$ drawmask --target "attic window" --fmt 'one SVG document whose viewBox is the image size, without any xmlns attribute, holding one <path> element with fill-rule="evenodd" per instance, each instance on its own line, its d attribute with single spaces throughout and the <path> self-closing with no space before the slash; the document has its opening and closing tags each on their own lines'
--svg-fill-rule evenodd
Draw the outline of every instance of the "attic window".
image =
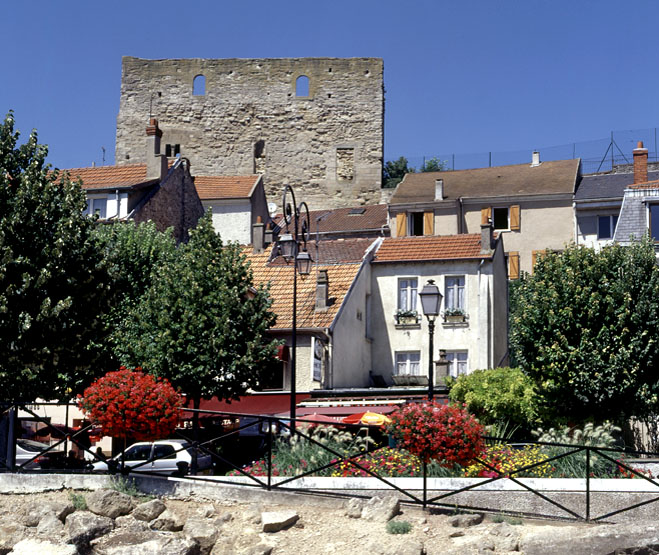
<svg viewBox="0 0 659 555">
<path fill-rule="evenodd" d="M 365 213 L 365 208 L 354 208 L 349 211 L 349 215 L 360 215 Z"/>
<path fill-rule="evenodd" d="M 200 74 L 195 77 L 193 81 L 193 96 L 205 96 L 205 87 L 206 83 L 205 80 L 205 76 Z"/>
<path fill-rule="evenodd" d="M 180 144 L 166 144 L 165 151 L 166 157 L 175 157 L 179 155 L 180 155 Z"/>
</svg>

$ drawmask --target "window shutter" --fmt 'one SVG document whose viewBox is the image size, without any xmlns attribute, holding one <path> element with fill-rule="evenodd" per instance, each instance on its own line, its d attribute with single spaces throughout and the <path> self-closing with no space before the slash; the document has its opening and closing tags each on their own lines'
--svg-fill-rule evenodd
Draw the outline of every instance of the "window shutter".
<svg viewBox="0 0 659 555">
<path fill-rule="evenodd" d="M 537 261 L 538 257 L 544 255 L 547 251 L 543 249 L 544 250 L 536 250 L 532 251 L 532 270 L 534 269 Z"/>
<path fill-rule="evenodd" d="M 481 225 L 487 225 L 489 221 L 491 218 L 491 207 L 481 208 Z"/>
<path fill-rule="evenodd" d="M 434 235 L 434 211 L 428 211 L 424 213 L 424 235 Z"/>
<path fill-rule="evenodd" d="M 401 237 L 406 236 L 407 220 L 406 213 L 400 213 L 396 215 L 396 236 Z"/>
<path fill-rule="evenodd" d="M 508 264 L 509 268 L 508 269 L 509 279 L 513 280 L 514 279 L 519 279 L 519 251 L 508 252 Z"/>
<path fill-rule="evenodd" d="M 520 205 L 511 205 L 509 214 L 510 220 L 510 230 L 515 231 L 520 231 Z"/>
</svg>

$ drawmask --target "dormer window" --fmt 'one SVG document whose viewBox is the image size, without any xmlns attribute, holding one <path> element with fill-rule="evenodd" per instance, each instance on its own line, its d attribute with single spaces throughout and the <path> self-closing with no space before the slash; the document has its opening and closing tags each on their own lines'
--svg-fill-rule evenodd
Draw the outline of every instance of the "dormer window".
<svg viewBox="0 0 659 555">
<path fill-rule="evenodd" d="M 165 151 L 166 157 L 175 157 L 179 155 L 180 155 L 180 144 L 166 144 Z"/>
</svg>

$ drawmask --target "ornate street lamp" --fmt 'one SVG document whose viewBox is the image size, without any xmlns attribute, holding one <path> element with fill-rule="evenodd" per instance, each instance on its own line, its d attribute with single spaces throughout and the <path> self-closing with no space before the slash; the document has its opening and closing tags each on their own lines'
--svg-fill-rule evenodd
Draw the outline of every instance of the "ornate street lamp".
<svg viewBox="0 0 659 555">
<path fill-rule="evenodd" d="M 284 219 L 286 226 L 286 232 L 279 237 L 279 250 L 287 263 L 294 261 L 293 300 L 292 333 L 292 353 L 290 367 L 290 377 L 291 381 L 290 394 L 290 422 L 291 428 L 295 428 L 296 406 L 296 367 L 297 323 L 296 319 L 297 299 L 297 273 L 304 276 L 310 274 L 312 260 L 306 248 L 306 244 L 309 238 L 309 211 L 306 202 L 301 202 L 298 206 L 292 187 L 288 185 L 284 188 L 282 207 L 284 211 Z M 290 194 L 290 200 L 286 197 Z"/>
<path fill-rule="evenodd" d="M 439 314 L 442 298 L 439 288 L 435 285 L 434 280 L 430 279 L 419 294 L 421 301 L 423 313 L 427 317 L 429 328 L 429 351 L 428 374 L 428 400 L 433 402 L 434 390 L 433 348 L 435 319 Z"/>
</svg>

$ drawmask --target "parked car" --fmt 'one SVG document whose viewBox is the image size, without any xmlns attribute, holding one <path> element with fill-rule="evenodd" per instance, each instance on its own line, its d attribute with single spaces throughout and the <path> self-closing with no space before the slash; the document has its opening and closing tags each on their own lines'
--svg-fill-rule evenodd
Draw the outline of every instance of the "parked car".
<svg viewBox="0 0 659 555">
<path fill-rule="evenodd" d="M 21 438 L 16 440 L 16 455 L 15 462 L 17 467 L 22 465 L 28 463 L 24 468 L 29 469 L 34 469 L 39 468 L 38 458 L 40 453 L 49 448 L 49 445 L 41 442 Z"/>
<path fill-rule="evenodd" d="M 181 475 L 186 474 L 190 471 L 194 449 L 191 444 L 184 440 L 173 439 L 151 442 L 138 442 L 127 448 L 124 453 L 124 463 L 127 468 L 135 468 L 135 472 L 151 472 L 169 475 Z M 122 460 L 122 453 L 105 462 L 99 461 L 92 464 L 93 471 L 115 471 L 121 468 Z M 212 467 L 212 460 L 211 456 L 197 449 L 197 467 L 199 472 L 208 472 Z"/>
</svg>

